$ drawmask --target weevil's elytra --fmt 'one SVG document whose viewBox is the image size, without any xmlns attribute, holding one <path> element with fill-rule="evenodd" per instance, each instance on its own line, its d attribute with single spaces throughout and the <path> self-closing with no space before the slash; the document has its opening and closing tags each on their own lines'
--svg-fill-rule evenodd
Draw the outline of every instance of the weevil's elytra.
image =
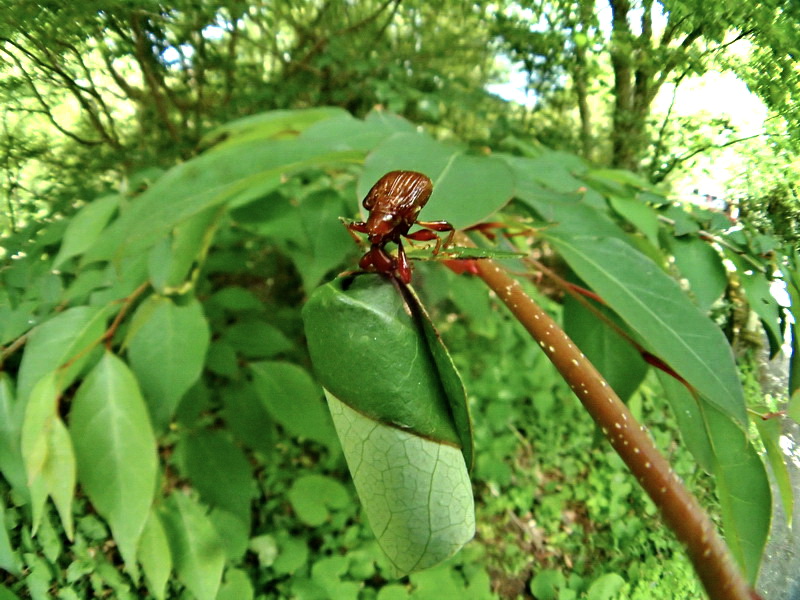
<svg viewBox="0 0 800 600">
<path fill-rule="evenodd" d="M 412 171 L 393 171 L 382 177 L 369 191 L 363 202 L 363 207 L 371 212 L 376 209 L 382 212 L 388 211 L 399 214 L 403 211 L 413 211 L 413 215 L 409 214 L 412 218 L 409 226 L 416 220 L 416 216 L 425 205 L 432 193 L 433 187 L 431 180 L 423 174 Z"/>
<path fill-rule="evenodd" d="M 366 233 L 371 246 L 358 263 L 362 269 L 393 275 L 405 283 L 411 283 L 411 267 L 403 247 L 401 237 L 419 241 L 436 241 L 434 254 L 438 253 L 442 246 L 447 247 L 451 242 L 455 231 L 452 225 L 445 221 L 417 221 L 417 217 L 432 194 L 433 184 L 426 175 L 413 171 L 393 171 L 383 176 L 370 190 L 363 201 L 363 206 L 370 212 L 367 221 L 354 222 L 346 225 L 351 232 Z M 391 256 L 384 247 L 389 241 L 398 245 L 397 257 Z M 443 244 L 436 232 L 450 232 Z M 410 228 L 416 224 L 422 229 L 409 234 Z"/>
</svg>

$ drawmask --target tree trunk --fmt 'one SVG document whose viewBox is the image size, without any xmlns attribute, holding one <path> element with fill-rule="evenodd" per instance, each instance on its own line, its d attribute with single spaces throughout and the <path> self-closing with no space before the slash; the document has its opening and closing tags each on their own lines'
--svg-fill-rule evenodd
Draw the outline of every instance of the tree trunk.
<svg viewBox="0 0 800 600">
<path fill-rule="evenodd" d="M 588 99 L 588 80 L 586 50 L 586 44 L 576 44 L 576 63 L 574 77 L 574 83 L 580 118 L 580 136 L 582 157 L 592 160 L 593 150 L 591 124 L 591 114 Z M 579 8 L 579 31 L 588 37 L 590 26 L 590 21 L 594 8 L 594 3 L 589 0 L 581 0 Z"/>
<path fill-rule="evenodd" d="M 627 15 L 631 8 L 629 0 L 610 0 L 612 12 L 611 59 L 614 76 L 614 105 L 612 119 L 612 131 L 611 135 L 612 149 L 611 163 L 613 167 L 630 169 L 635 171 L 638 163 L 639 145 L 635 140 L 637 135 L 633 109 L 634 105 L 634 41 Z"/>
</svg>

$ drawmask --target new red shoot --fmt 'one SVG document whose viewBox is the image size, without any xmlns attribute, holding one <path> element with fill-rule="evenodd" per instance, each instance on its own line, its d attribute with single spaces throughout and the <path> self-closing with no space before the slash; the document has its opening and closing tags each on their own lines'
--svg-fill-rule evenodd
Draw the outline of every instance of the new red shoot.
<svg viewBox="0 0 800 600">
<path fill-rule="evenodd" d="M 427 202 L 433 190 L 433 184 L 426 175 L 412 171 L 393 171 L 383 176 L 370 190 L 363 201 L 364 208 L 369 211 L 368 219 L 347 224 L 349 231 L 367 234 L 370 247 L 360 260 L 359 265 L 362 269 L 395 276 L 404 283 L 411 283 L 411 266 L 403 247 L 402 238 L 418 241 L 437 241 L 433 253 L 437 254 L 441 248 L 449 246 L 455 232 L 453 225 L 445 221 L 418 221 L 417 217 Z M 390 242 L 397 244 L 397 256 L 390 254 L 385 247 Z M 436 232 L 450 232 L 443 243 Z M 409 233 L 413 225 L 420 226 L 419 230 Z"/>
</svg>

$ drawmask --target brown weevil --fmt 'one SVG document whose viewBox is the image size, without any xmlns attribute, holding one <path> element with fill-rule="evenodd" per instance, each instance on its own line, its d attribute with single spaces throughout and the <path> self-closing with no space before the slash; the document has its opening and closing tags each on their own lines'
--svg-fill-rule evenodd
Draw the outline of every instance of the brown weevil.
<svg viewBox="0 0 800 600">
<path fill-rule="evenodd" d="M 417 216 L 427 202 L 433 190 L 433 185 L 430 179 L 422 173 L 411 171 L 392 171 L 383 176 L 369 191 L 363 201 L 363 207 L 370 212 L 367 221 L 358 221 L 347 224 L 348 229 L 352 232 L 366 233 L 371 246 L 359 261 L 359 266 L 363 269 L 396 276 L 404 283 L 411 283 L 411 266 L 403 247 L 401 237 L 418 241 L 437 241 L 433 253 L 437 254 L 441 247 L 447 247 L 452 241 L 455 231 L 454 227 L 446 221 L 417 221 Z M 397 258 L 386 252 L 385 246 L 389 241 L 397 244 Z M 436 232 L 450 232 L 443 243 Z M 415 224 L 423 229 L 409 233 L 409 229 Z"/>
</svg>

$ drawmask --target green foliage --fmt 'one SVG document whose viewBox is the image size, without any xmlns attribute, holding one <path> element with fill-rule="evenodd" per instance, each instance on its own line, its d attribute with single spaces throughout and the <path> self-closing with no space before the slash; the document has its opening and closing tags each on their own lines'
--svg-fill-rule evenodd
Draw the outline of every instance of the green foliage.
<svg viewBox="0 0 800 600">
<path fill-rule="evenodd" d="M 354 4 L 309 0 L 248 5 L 234 0 L 162 3 L 145 0 L 107 2 L 100 11 L 81 6 L 56 7 L 45 2 L 6 0 L 0 34 L 0 100 L 7 107 L 0 125 L 0 186 L 9 215 L 0 221 L 0 230 L 22 230 L 38 212 L 71 214 L 76 202 L 106 191 L 122 176 L 134 191 L 153 177 L 141 170 L 170 165 L 229 133 L 219 124 L 263 110 L 338 105 L 362 117 L 376 105 L 465 134 L 487 130 L 476 112 L 498 112 L 504 103 L 481 90 L 492 68 L 493 52 L 482 3 L 465 8 L 460 2 L 391 2 L 368 0 Z M 278 133 L 255 117 L 237 126 L 233 133 L 266 136 Z M 305 128 L 308 123 L 286 123 L 288 133 Z M 98 177 L 86 177 L 87 168 Z"/>
<path fill-rule="evenodd" d="M 624 171 L 593 171 L 574 155 L 543 150 L 525 156 L 485 155 L 435 141 L 398 117 L 377 111 L 362 119 L 329 109 L 272 113 L 225 126 L 225 139 L 137 190 L 89 204 L 71 219 L 49 224 L 29 240 L 10 239 L 0 274 L 0 314 L 4 315 L 0 385 L 0 466 L 3 515 L 0 560 L 14 594 L 39 598 L 49 589 L 67 597 L 194 597 L 434 598 L 445 592 L 485 599 L 504 588 L 579 598 L 648 597 L 643 581 L 668 582 L 691 598 L 699 593 L 677 544 L 658 526 L 654 510 L 611 452 L 590 446 L 595 431 L 567 388 L 477 281 L 416 260 L 415 284 L 452 351 L 452 359 L 467 383 L 467 401 L 475 419 L 474 484 L 478 539 L 441 565 L 399 581 L 395 574 L 448 556 L 471 535 L 469 475 L 459 445 L 468 426 L 457 414 L 448 446 L 437 431 L 389 427 L 327 383 L 334 376 L 368 397 L 386 377 L 409 371 L 395 340 L 369 347 L 347 371 L 337 362 L 348 350 L 347 337 L 390 332 L 394 322 L 379 315 L 377 326 L 349 313 L 329 325 L 345 340 L 305 338 L 300 308 L 308 298 L 309 313 L 331 287 L 318 284 L 353 266 L 359 252 L 336 217 L 356 218 L 359 195 L 381 170 L 403 166 L 430 170 L 438 185 L 424 215 L 465 226 L 488 220 L 505 224 L 509 237 L 476 238 L 486 255 L 532 256 L 558 276 L 540 290 L 523 284 L 577 334 L 603 336 L 602 351 L 629 345 L 694 385 L 697 399 L 672 379 L 662 385 L 642 371 L 619 378 L 634 412 L 642 416 L 662 449 L 671 449 L 680 435 L 692 455 L 676 450 L 673 465 L 720 512 L 727 538 L 750 577 L 755 575 L 768 529 L 771 505 L 764 467 L 748 433 L 746 407 L 730 346 L 711 316 L 729 330 L 737 310 L 759 302 L 758 316 L 775 337 L 784 312 L 762 290 L 779 268 L 796 302 L 796 256 L 756 229 L 730 230 L 729 222 L 709 212 L 682 210 L 650 184 Z M 440 547 L 398 547 L 420 514 L 411 512 L 378 535 L 396 565 L 381 555 L 356 502 L 356 491 L 374 528 L 399 510 L 369 504 L 387 489 L 429 512 L 421 537 L 445 523 L 458 531 Z M 614 313 L 598 319 L 554 302 L 576 277 Z M 691 271 L 671 251 L 685 242 L 706 245 L 703 270 Z M 426 345 L 439 372 L 451 363 L 425 326 L 409 354 Z M 308 347 L 334 364 L 318 378 L 330 390 L 331 422 L 321 386 L 311 371 Z M 426 494 L 456 490 L 461 502 L 432 502 Z M 719 264 L 732 253 L 739 257 L 730 269 L 722 291 Z M 697 463 L 712 474 L 717 503 L 696 471 Z M 354 473 L 351 487 L 333 427 Z M 530 264 L 511 257 L 511 267 L 524 272 Z M 362 313 L 378 310 L 371 300 L 360 304 Z M 675 422 L 661 398 L 668 396 Z"/>
</svg>

